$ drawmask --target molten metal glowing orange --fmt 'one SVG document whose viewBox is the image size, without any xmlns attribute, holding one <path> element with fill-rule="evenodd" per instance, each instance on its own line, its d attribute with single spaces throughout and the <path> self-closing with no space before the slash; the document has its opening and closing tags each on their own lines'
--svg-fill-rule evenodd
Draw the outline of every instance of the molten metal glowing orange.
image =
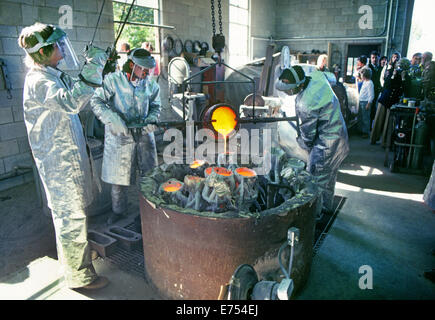
<svg viewBox="0 0 435 320">
<path fill-rule="evenodd" d="M 205 175 L 207 176 L 211 174 L 212 173 L 212 169 L 216 174 L 223 176 L 230 176 L 233 174 L 232 171 L 227 169 L 223 167 L 210 167 L 206 169 L 205 170 Z"/>
<path fill-rule="evenodd" d="M 165 183 L 164 188 L 163 186 L 164 191 L 169 192 L 175 192 L 181 189 L 182 185 L 181 183 L 173 181 L 169 181 Z"/>
<path fill-rule="evenodd" d="M 219 175 L 226 176 L 230 176 L 232 175 L 232 171 L 222 167 L 217 167 L 214 169 L 217 174 Z"/>
<path fill-rule="evenodd" d="M 205 170 L 205 175 L 207 176 L 211 174 L 213 169 L 213 167 L 210 167 Z"/>
<path fill-rule="evenodd" d="M 246 177 L 254 177 L 256 176 L 256 172 L 254 170 L 244 167 L 239 167 L 241 168 L 237 168 L 236 171 L 239 175 Z"/>
<path fill-rule="evenodd" d="M 234 111 L 231 107 L 226 106 L 222 106 L 215 109 L 212 114 L 212 124 L 213 128 L 225 138 L 234 131 L 237 125 L 237 119 L 236 115 Z"/>
<path fill-rule="evenodd" d="M 201 181 L 202 178 L 197 176 L 190 175 L 186 175 L 185 178 L 186 179 L 188 180 L 197 182 L 197 183 Z"/>
<path fill-rule="evenodd" d="M 194 160 L 194 161 L 191 165 L 190 163 L 190 168 L 194 169 L 200 167 L 205 164 L 205 160 Z"/>
</svg>

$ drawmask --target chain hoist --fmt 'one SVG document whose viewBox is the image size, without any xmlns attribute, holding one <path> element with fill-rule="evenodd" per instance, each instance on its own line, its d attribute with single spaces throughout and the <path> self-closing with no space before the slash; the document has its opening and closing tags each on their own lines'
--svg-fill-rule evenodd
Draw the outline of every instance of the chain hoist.
<svg viewBox="0 0 435 320">
<path fill-rule="evenodd" d="M 216 34 L 215 13 L 215 11 L 214 0 L 211 0 L 211 8 L 212 24 L 213 36 L 212 41 L 212 45 L 216 53 L 218 53 L 219 58 L 220 60 L 220 55 L 223 50 L 225 46 L 225 38 L 222 31 L 222 15 L 221 0 L 218 0 L 218 12 L 219 34 Z"/>
</svg>

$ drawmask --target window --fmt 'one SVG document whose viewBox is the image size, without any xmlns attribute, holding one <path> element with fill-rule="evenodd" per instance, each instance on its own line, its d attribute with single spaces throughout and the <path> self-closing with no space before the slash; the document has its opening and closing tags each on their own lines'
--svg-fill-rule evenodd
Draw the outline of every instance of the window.
<svg viewBox="0 0 435 320">
<path fill-rule="evenodd" d="M 229 63 L 233 68 L 244 64 L 249 61 L 249 22 L 249 0 L 229 0 L 229 51 Z"/>
<path fill-rule="evenodd" d="M 117 50 L 121 57 L 118 63 L 121 69 L 123 64 L 126 60 L 126 54 L 121 48 L 122 44 L 127 43 L 129 44 L 131 49 L 141 47 L 150 50 L 146 43 L 151 43 L 151 50 L 156 60 L 158 67 L 160 59 L 159 32 L 159 27 L 144 26 L 139 24 L 159 24 L 159 13 L 158 0 L 137 0 L 130 13 L 129 17 L 121 35 L 117 43 Z M 116 37 L 120 30 L 131 5 L 132 0 L 113 1 L 114 29 Z M 158 73 L 158 68 L 154 71 Z"/>
</svg>

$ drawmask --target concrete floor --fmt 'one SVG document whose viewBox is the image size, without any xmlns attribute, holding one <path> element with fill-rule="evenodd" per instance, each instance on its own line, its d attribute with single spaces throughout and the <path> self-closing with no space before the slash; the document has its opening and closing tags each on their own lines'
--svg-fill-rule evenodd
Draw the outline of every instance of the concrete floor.
<svg viewBox="0 0 435 320">
<path fill-rule="evenodd" d="M 352 136 L 350 140 L 351 150 L 350 154 L 341 167 L 336 186 L 336 194 L 345 198 L 345 202 L 313 261 L 312 270 L 307 284 L 298 299 L 435 299 L 435 284 L 423 277 L 423 271 L 435 268 L 435 258 L 432 254 L 435 244 L 435 213 L 421 201 L 428 178 L 423 176 L 390 173 L 388 169 L 383 167 L 384 151 L 379 145 L 370 145 L 368 141 Z M 359 281 L 368 272 L 358 269 L 362 266 L 371 266 L 373 278 L 373 289 L 360 290 Z"/>
<path fill-rule="evenodd" d="M 435 299 L 435 284 L 423 277 L 424 271 L 435 267 L 435 257 L 431 254 L 435 244 L 435 214 L 422 201 L 422 195 L 429 177 L 405 174 L 391 173 L 383 167 L 384 151 L 379 145 L 371 146 L 368 141 L 355 136 L 350 136 L 351 152 L 341 167 L 336 186 L 336 194 L 344 198 L 343 206 L 313 259 L 313 264 L 308 282 L 296 299 Z M 65 287 L 56 258 L 54 235 L 51 219 L 43 214 L 37 206 L 36 192 L 33 183 L 0 192 L 0 299 L 27 299 L 72 300 L 93 299 L 102 300 L 163 299 L 144 279 L 123 271 L 100 257 L 94 261 L 97 272 L 108 277 L 111 282 L 108 287 L 92 294 L 70 290 Z M 118 224 L 126 224 L 138 214 L 138 205 L 132 189 L 129 201 L 129 216 Z M 360 271 L 361 266 L 370 266 L 373 288 L 364 290 L 359 287 L 360 278 L 368 275 L 366 269 Z M 90 218 L 90 227 L 97 229 L 103 225 L 104 215 Z"/>
</svg>

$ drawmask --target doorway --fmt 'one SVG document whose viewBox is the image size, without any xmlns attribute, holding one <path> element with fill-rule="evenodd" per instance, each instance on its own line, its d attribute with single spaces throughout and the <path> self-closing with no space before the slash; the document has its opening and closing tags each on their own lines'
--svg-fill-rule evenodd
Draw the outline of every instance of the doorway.
<svg viewBox="0 0 435 320">
<path fill-rule="evenodd" d="M 346 48 L 346 55 L 345 72 L 346 78 L 351 78 L 356 70 L 356 66 L 357 60 L 361 55 L 366 55 L 368 60 L 370 57 L 370 53 L 373 51 L 381 52 L 382 43 L 375 43 L 366 43 L 348 44 Z"/>
</svg>

